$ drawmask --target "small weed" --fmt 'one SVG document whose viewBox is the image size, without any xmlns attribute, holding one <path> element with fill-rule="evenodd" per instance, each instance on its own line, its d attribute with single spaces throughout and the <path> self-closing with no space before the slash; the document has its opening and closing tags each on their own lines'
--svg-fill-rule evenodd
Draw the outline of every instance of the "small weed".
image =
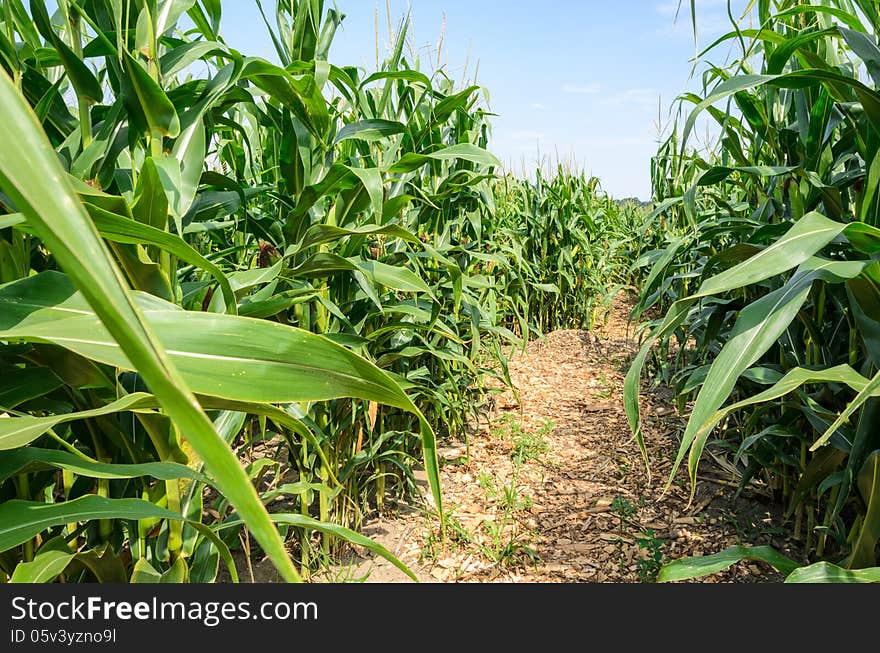
<svg viewBox="0 0 880 653">
<path fill-rule="evenodd" d="M 761 519 L 751 516 L 746 513 L 741 514 L 728 514 L 723 517 L 723 522 L 729 527 L 736 531 L 738 538 L 741 542 L 753 542 L 763 537 L 770 537 L 776 535 L 783 535 L 787 532 L 784 528 L 771 526 L 769 519 Z"/>
<path fill-rule="evenodd" d="M 554 429 L 554 423 L 547 419 L 535 432 L 523 430 L 519 422 L 512 415 L 505 415 L 492 430 L 492 434 L 502 440 L 511 440 L 513 447 L 511 457 L 517 465 L 529 460 L 539 461 L 542 455 L 548 452 L 549 448 L 544 438 Z"/>
<path fill-rule="evenodd" d="M 490 433 L 495 437 L 504 440 L 508 438 L 513 431 L 519 429 L 519 425 L 516 417 L 511 414 L 505 414 L 496 422 L 490 430 Z"/>
<path fill-rule="evenodd" d="M 478 475 L 477 482 L 478 486 L 485 491 L 486 498 L 489 502 L 495 500 L 498 496 L 498 492 L 493 475 L 486 471 L 480 471 Z"/>
<path fill-rule="evenodd" d="M 600 371 L 597 378 L 599 386 L 599 390 L 593 393 L 593 398 L 600 399 L 608 399 L 613 395 L 615 387 L 613 383 L 609 381 L 604 371 Z"/>
<path fill-rule="evenodd" d="M 664 540 L 657 538 L 653 530 L 648 528 L 643 537 L 637 537 L 636 542 L 645 553 L 643 558 L 641 555 L 637 561 L 637 574 L 640 582 L 647 583 L 655 583 L 662 566 Z"/>
<path fill-rule="evenodd" d="M 440 547 L 440 539 L 438 535 L 434 530 L 432 526 L 427 529 L 427 535 L 422 544 L 420 552 L 420 559 L 424 561 L 427 560 L 433 561 L 439 557 Z"/>
<path fill-rule="evenodd" d="M 492 544 L 481 547 L 485 556 L 501 566 L 523 563 L 527 560 L 536 565 L 540 558 L 535 550 L 521 541 L 522 534 L 517 533 L 516 526 L 509 534 L 505 518 L 500 524 L 491 519 L 483 522 L 484 531 L 490 538 Z"/>
<path fill-rule="evenodd" d="M 637 507 L 628 499 L 622 495 L 616 495 L 612 501 L 610 508 L 611 512 L 622 519 L 627 519 L 633 516 L 637 511 Z"/>
<path fill-rule="evenodd" d="M 548 446 L 541 435 L 523 432 L 515 437 L 514 442 L 514 451 L 513 455 L 514 459 L 523 462 L 530 460 L 538 461 L 542 455 L 549 450 Z"/>
<path fill-rule="evenodd" d="M 445 513 L 445 519 L 447 526 L 447 547 L 452 544 L 456 547 L 463 547 L 473 542 L 473 535 L 461 522 L 453 513 L 455 508 Z M 442 550 L 442 544 L 439 533 L 435 530 L 432 524 L 429 524 L 428 531 L 421 548 L 420 554 L 421 560 L 435 560 L 440 557 Z"/>
<path fill-rule="evenodd" d="M 533 505 L 532 498 L 521 493 L 517 482 L 518 478 L 518 468 L 514 468 L 514 473 L 509 483 L 499 487 L 494 477 L 489 472 L 480 472 L 476 483 L 484 490 L 487 501 L 496 502 L 507 512 L 515 512 L 529 509 Z"/>
<path fill-rule="evenodd" d="M 464 526 L 458 518 L 454 516 L 450 516 L 447 523 L 449 540 L 460 545 L 467 545 L 473 541 L 472 533 Z"/>
<path fill-rule="evenodd" d="M 512 483 L 503 488 L 503 502 L 506 510 L 514 512 L 524 510 L 528 510 L 532 505 L 532 499 L 527 495 L 521 494 L 519 487 Z"/>
<path fill-rule="evenodd" d="M 313 573 L 312 578 L 317 581 L 334 584 L 345 583 L 362 583 L 366 582 L 372 572 L 371 568 L 367 570 L 362 574 L 358 574 L 354 565 L 346 564 L 330 557 L 317 546 L 312 552 L 316 560 L 319 561 L 318 567 L 319 571 Z"/>
</svg>

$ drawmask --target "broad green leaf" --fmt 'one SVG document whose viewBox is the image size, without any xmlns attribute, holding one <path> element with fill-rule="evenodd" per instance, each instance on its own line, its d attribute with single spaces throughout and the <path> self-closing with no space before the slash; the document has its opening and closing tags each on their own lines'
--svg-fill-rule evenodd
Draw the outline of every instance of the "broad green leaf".
<svg viewBox="0 0 880 653">
<path fill-rule="evenodd" d="M 880 567 L 875 567 L 855 570 L 845 569 L 827 562 L 820 562 L 794 570 L 786 579 L 785 583 L 880 583 Z"/>
<path fill-rule="evenodd" d="M 663 567 L 658 576 L 658 582 L 671 582 L 699 578 L 721 571 L 742 560 L 747 560 L 763 562 L 770 565 L 786 576 L 799 567 L 798 563 L 766 546 L 749 547 L 745 546 L 734 546 L 720 552 L 705 556 L 683 558 L 672 562 Z"/>
<path fill-rule="evenodd" d="M 74 421 L 118 413 L 123 411 L 144 409 L 145 406 L 154 407 L 156 403 L 151 394 L 135 393 L 102 407 L 80 412 L 41 417 L 28 416 L 0 419 L 0 451 L 8 451 L 28 444 L 51 429 L 61 424 Z M 5 466 L 7 458 L 0 467 Z"/>
<path fill-rule="evenodd" d="M 372 142 L 398 134 L 403 133 L 405 129 L 404 125 L 399 122 L 381 119 L 370 119 L 366 120 L 362 120 L 347 124 L 340 130 L 335 139 L 336 143 L 351 139 L 355 139 L 367 142 Z"/>
<path fill-rule="evenodd" d="M 141 167 L 131 209 L 133 216 L 138 222 L 163 231 L 167 228 L 169 212 L 168 199 L 163 187 L 155 162 L 152 157 L 148 157 Z"/>
<path fill-rule="evenodd" d="M 718 294 L 768 279 L 800 265 L 812 257 L 846 229 L 846 225 L 831 220 L 814 211 L 804 216 L 780 239 L 749 259 L 709 279 L 702 284 L 697 294 L 693 295 L 690 299 Z"/>
<path fill-rule="evenodd" d="M 195 0 L 164 0 L 158 4 L 158 10 L 155 17 L 155 29 L 157 35 L 161 35 L 177 23 L 182 14 L 186 12 L 195 4 Z"/>
<path fill-rule="evenodd" d="M 765 177 L 776 176 L 787 174 L 796 171 L 798 168 L 794 166 L 745 166 L 735 167 L 719 166 L 711 169 L 702 175 L 697 183 L 698 186 L 704 186 L 717 184 L 725 179 L 731 174 L 735 172 Z"/>
<path fill-rule="evenodd" d="M 64 537 L 58 537 L 45 542 L 41 547 L 32 561 L 19 563 L 15 568 L 9 582 L 31 584 L 52 582 L 61 574 L 71 570 L 75 573 L 81 569 L 87 569 L 99 583 L 107 583 L 118 584 L 127 582 L 126 572 L 119 558 L 108 545 L 103 547 L 103 551 L 96 549 L 79 552 L 72 551 Z"/>
<path fill-rule="evenodd" d="M 126 479 L 146 476 L 162 480 L 185 478 L 207 482 L 203 476 L 185 465 L 171 462 L 153 462 L 137 464 L 121 463 L 104 463 L 96 461 L 64 451 L 44 449 L 32 447 L 24 447 L 4 453 L 0 462 L 0 483 L 18 474 L 30 473 L 47 469 L 63 469 L 84 477 L 110 479 Z M 14 418 L 10 421 L 27 418 Z"/>
<path fill-rule="evenodd" d="M 321 253 L 312 256 L 300 265 L 292 270 L 292 274 L 299 276 L 325 276 L 340 272 L 360 272 L 364 274 L 376 284 L 396 290 L 407 292 L 420 292 L 431 295 L 431 289 L 418 275 L 404 267 L 392 266 L 378 261 L 356 257 L 346 258 L 330 253 Z"/>
<path fill-rule="evenodd" d="M 189 570 L 186 561 L 183 557 L 178 557 L 174 562 L 170 568 L 163 573 L 159 581 L 161 584 L 183 584 L 188 582 L 189 576 Z"/>
<path fill-rule="evenodd" d="M 14 408 L 24 402 L 47 394 L 61 386 L 63 382 L 53 371 L 43 367 L 32 367 L 20 368 L 14 366 L 10 368 L 0 367 L 0 410 Z"/>
<path fill-rule="evenodd" d="M 307 230 L 300 245 L 302 249 L 338 240 L 348 236 L 389 235 L 415 244 L 421 241 L 409 231 L 397 225 L 363 225 L 352 228 L 343 228 L 331 225 L 317 224 Z"/>
<path fill-rule="evenodd" d="M 187 69 L 190 65 L 211 55 L 229 53 L 225 45 L 215 41 L 195 41 L 179 45 L 162 54 L 160 58 L 160 66 L 163 76 L 169 78 Z"/>
<path fill-rule="evenodd" d="M 812 68 L 783 74 L 772 75 L 764 74 L 749 74 L 737 75 L 721 83 L 691 111 L 685 124 L 681 141 L 684 147 L 696 123 L 699 113 L 715 103 L 736 93 L 766 85 L 783 88 L 796 89 L 824 84 L 833 93 L 838 87 L 848 89 L 853 92 L 862 104 L 864 109 L 875 125 L 880 119 L 880 95 L 853 77 L 830 71 Z"/>
<path fill-rule="evenodd" d="M 195 198 L 204 165 L 206 154 L 205 128 L 201 116 L 185 127 L 181 131 L 172 149 L 172 154 L 180 166 L 180 184 L 177 189 L 179 200 L 171 204 L 172 210 L 177 220 L 178 234 L 183 230 L 180 220 L 190 209 Z"/>
<path fill-rule="evenodd" d="M 71 562 L 70 567 L 77 569 L 81 567 L 91 573 L 94 578 L 100 583 L 123 584 L 127 582 L 127 572 L 123 562 L 110 545 L 104 545 L 100 548 L 87 550 L 79 552 Z"/>
<path fill-rule="evenodd" d="M 34 537 L 49 528 L 74 522 L 104 519 L 124 519 L 133 520 L 153 518 L 178 520 L 183 519 L 180 515 L 140 499 L 110 499 L 94 495 L 88 495 L 69 501 L 55 504 L 18 500 L 7 501 L 0 505 L 0 552 L 6 551 L 17 546 Z"/>
<path fill-rule="evenodd" d="M 876 279 L 876 275 L 866 274 L 847 282 L 847 294 L 851 308 L 862 338 L 866 344 L 867 354 L 875 366 L 880 370 L 880 284 Z"/>
<path fill-rule="evenodd" d="M 52 27 L 45 3 L 37 0 L 31 0 L 30 5 L 34 24 L 40 32 L 53 46 L 75 90 L 78 97 L 90 103 L 100 102 L 103 98 L 103 91 L 100 84 L 83 60 L 74 53 L 71 49 L 56 33 Z"/>
<path fill-rule="evenodd" d="M 828 428 L 824 434 L 811 445 L 810 451 L 814 451 L 823 446 L 828 442 L 836 430 L 846 423 L 850 416 L 862 406 L 870 397 L 880 396 L 880 371 L 878 371 L 873 378 L 869 381 L 852 402 L 851 401 L 841 415 Z"/>
<path fill-rule="evenodd" d="M 15 568 L 9 582 L 14 583 L 35 584 L 51 582 L 64 572 L 76 556 L 76 553 L 70 550 L 63 538 L 55 538 L 42 545 L 32 561 L 19 563 Z"/>
<path fill-rule="evenodd" d="M 387 171 L 393 174 L 407 173 L 417 169 L 433 160 L 440 161 L 454 160 L 458 159 L 488 166 L 501 167 L 501 163 L 496 157 L 485 150 L 474 145 L 465 143 L 446 147 L 429 154 L 406 153 L 399 160 L 388 167 Z"/>
<path fill-rule="evenodd" d="M 413 404 L 390 377 L 367 361 L 322 336 L 274 322 L 219 314 L 185 312 L 172 305 L 156 310 L 161 301 L 152 297 L 144 308 L 145 320 L 187 383 L 197 393 L 244 401 L 271 403 L 317 401 L 347 396 L 363 398 L 407 409 Z M 109 335 L 94 314 L 62 317 L 65 310 L 56 306 L 34 308 L 17 304 L 15 311 L 31 310 L 18 323 L 0 329 L 0 338 L 52 343 L 96 361 L 132 370 L 133 365 L 121 348 Z M 137 406 L 139 395 L 130 395 L 121 401 Z M 113 412 L 121 409 L 115 406 L 107 410 Z M 8 319 L 18 319 L 13 312 Z M 0 294 L 0 307 L 5 304 Z M 65 419 L 58 416 L 46 419 Z"/>
<path fill-rule="evenodd" d="M 430 80 L 425 74 L 414 70 L 394 70 L 388 71 L 377 72 L 370 75 L 363 80 L 360 85 L 364 87 L 376 81 L 385 79 L 394 80 L 404 80 L 410 82 L 417 83 L 422 85 L 429 89 L 433 87 Z"/>
<path fill-rule="evenodd" d="M 845 566 L 850 569 L 868 567 L 876 563 L 876 551 L 877 543 L 880 538 L 880 450 L 868 457 L 858 475 L 858 486 L 866 507 L 864 519 L 860 527 Z"/>
<path fill-rule="evenodd" d="M 223 295 L 228 313 L 233 314 L 237 312 L 236 299 L 228 278 L 220 268 L 199 253 L 180 237 L 154 227 L 119 216 L 96 207 L 90 210 L 90 214 L 99 232 L 109 241 L 131 244 L 152 245 L 177 257 L 181 260 L 206 271 L 216 279 Z"/>
<path fill-rule="evenodd" d="M 138 108 L 143 115 L 150 130 L 162 135 L 174 138 L 180 133 L 180 122 L 176 110 L 163 90 L 138 61 L 128 52 L 122 52 L 122 62 L 126 75 L 135 96 L 127 99 L 129 104 L 136 102 Z"/>
<path fill-rule="evenodd" d="M 349 167 L 349 170 L 360 180 L 370 199 L 371 205 L 376 219 L 381 218 L 383 211 L 384 195 L 383 182 L 381 172 L 378 168 L 365 168 Z"/>
<path fill-rule="evenodd" d="M 741 401 L 730 405 L 717 412 L 701 428 L 701 434 L 710 431 L 728 415 L 743 408 L 761 403 L 772 401 L 792 392 L 805 384 L 814 383 L 833 383 L 846 385 L 858 393 L 868 385 L 869 380 L 856 372 L 851 366 L 845 364 L 822 370 L 813 370 L 802 368 L 795 368 L 786 373 L 784 377 L 768 389 Z M 876 393 L 880 396 L 880 390 Z"/>
<path fill-rule="evenodd" d="M 135 563 L 130 580 L 131 584 L 156 584 L 161 582 L 162 574 L 158 571 L 148 562 L 143 558 L 139 558 Z"/>
<path fill-rule="evenodd" d="M 300 78 L 296 78 L 284 69 L 259 58 L 247 57 L 241 75 L 242 79 L 250 80 L 253 84 L 292 110 L 297 118 L 301 120 L 314 135 L 320 137 L 326 129 L 329 119 L 326 102 L 312 76 L 306 75 Z"/>
<path fill-rule="evenodd" d="M 676 302 L 672 305 L 662 323 L 654 330 L 643 344 L 629 369 L 624 385 L 624 405 L 632 431 L 646 460 L 647 454 L 640 429 L 639 388 L 641 373 L 651 349 L 656 342 L 669 336 L 686 320 L 691 309 L 700 298 L 722 293 L 771 278 L 804 263 L 843 232 L 847 225 L 832 221 L 815 212 L 804 216 L 779 240 L 749 259 L 714 276 L 702 283 L 697 293 Z M 688 433 L 688 445 L 696 433 Z M 699 416 L 700 419 L 708 418 L 708 414 Z M 750 367 L 750 362 L 741 371 Z"/>
</svg>

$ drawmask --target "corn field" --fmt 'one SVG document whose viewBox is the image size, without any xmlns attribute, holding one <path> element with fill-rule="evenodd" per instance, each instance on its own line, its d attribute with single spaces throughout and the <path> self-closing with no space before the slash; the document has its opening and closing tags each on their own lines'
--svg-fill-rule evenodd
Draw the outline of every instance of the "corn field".
<svg viewBox="0 0 880 653">
<path fill-rule="evenodd" d="M 437 515 L 444 516 L 436 450 L 438 437 L 466 437 L 493 379 L 506 383 L 506 357 L 542 332 L 563 325 L 588 325 L 617 287 L 634 283 L 629 263 L 640 255 L 639 224 L 645 214 L 609 200 L 592 179 L 561 169 L 553 178 L 522 182 L 505 173 L 487 147 L 490 125 L 481 87 L 457 84 L 441 72 L 426 74 L 403 54 L 407 23 L 402 22 L 389 56 L 375 71 L 331 65 L 326 57 L 343 14 L 317 0 L 282 0 L 268 13 L 257 3 L 281 65 L 231 49 L 219 34 L 222 3 L 204 0 L 61 0 L 56 4 L 0 1 L 0 357 L 0 575 L 11 582 L 213 582 L 222 568 L 234 582 L 240 577 L 231 552 L 254 540 L 288 582 L 304 579 L 349 543 L 363 546 L 408 571 L 390 552 L 356 532 L 365 512 L 414 490 L 413 465 L 424 465 Z"/>
<path fill-rule="evenodd" d="M 707 61 L 736 52 L 725 65 L 707 64 L 701 93 L 685 94 L 680 100 L 677 120 L 652 163 L 655 208 L 648 229 L 660 227 L 666 242 L 639 262 L 649 270 L 636 311 L 641 316 L 660 315 L 647 323 L 646 340 L 630 372 L 625 403 L 634 435 L 641 438 L 638 396 L 639 377 L 647 366 L 663 382 L 673 385 L 689 418 L 674 467 L 685 465 L 693 483 L 709 447 L 737 468 L 741 490 L 753 481 L 767 484 L 784 503 L 794 532 L 817 565 L 795 570 L 798 565 L 767 550 L 720 552 L 703 560 L 679 561 L 667 569 L 669 579 L 691 577 L 718 570 L 743 557 L 764 560 L 802 580 L 876 580 L 877 542 L 880 533 L 880 339 L 880 267 L 880 215 L 878 147 L 880 59 L 877 37 L 880 16 L 876 3 L 844 0 L 817 2 L 756 0 L 749 5 L 752 21 L 744 20 L 700 55 Z M 688 145 L 698 119 L 707 115 L 719 134 L 713 146 L 699 151 Z"/>
<path fill-rule="evenodd" d="M 220 0 L 0 0 L 0 582 L 204 583 L 240 579 L 238 552 L 262 551 L 285 581 L 309 580 L 356 544 L 416 577 L 391 551 L 360 533 L 364 520 L 391 501 L 419 496 L 416 469 L 423 468 L 440 541 L 447 533 L 438 444 L 469 440 L 494 392 L 513 387 L 507 363 L 531 342 L 556 329 L 589 329 L 604 321 L 615 296 L 635 292 L 631 321 L 642 335 L 621 399 L 650 477 L 652 464 L 642 428 L 639 393 L 661 385 L 674 389 L 684 422 L 668 487 L 682 468 L 695 488 L 700 463 L 710 454 L 736 473 L 740 491 L 756 483 L 772 490 L 811 563 L 805 566 L 768 547 L 739 547 L 666 564 L 660 580 L 681 580 L 712 573 L 744 558 L 768 562 L 794 581 L 877 581 L 880 498 L 880 50 L 880 9 L 870 0 L 753 0 L 738 23 L 702 53 L 701 91 L 682 94 L 651 164 L 653 211 L 609 197 L 598 179 L 565 165 L 517 178 L 492 153 L 492 107 L 476 77 L 457 80 L 406 48 L 410 20 L 400 20 L 385 58 L 373 70 L 330 63 L 329 52 L 345 14 L 319 0 L 285 0 L 253 6 L 271 39 L 276 63 L 235 50 L 222 38 Z M 696 148 L 693 136 L 701 120 L 712 122 L 710 146 Z"/>
</svg>

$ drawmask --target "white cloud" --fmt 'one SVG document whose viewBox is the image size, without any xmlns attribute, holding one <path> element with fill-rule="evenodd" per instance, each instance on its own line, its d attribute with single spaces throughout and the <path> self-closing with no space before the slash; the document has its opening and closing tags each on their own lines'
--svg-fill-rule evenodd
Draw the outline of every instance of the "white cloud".
<svg viewBox="0 0 880 653">
<path fill-rule="evenodd" d="M 638 108 L 648 108 L 655 109 L 658 105 L 659 92 L 653 89 L 645 88 L 632 88 L 603 97 L 603 104 L 618 106 L 628 106 Z"/>
<path fill-rule="evenodd" d="M 563 92 L 571 94 L 597 94 L 601 91 L 601 86 L 595 83 L 591 84 L 565 83 L 562 88 Z"/>
<path fill-rule="evenodd" d="M 533 103 L 529 106 L 533 109 L 537 110 L 541 110 L 546 109 L 546 105 L 539 103 Z"/>
</svg>

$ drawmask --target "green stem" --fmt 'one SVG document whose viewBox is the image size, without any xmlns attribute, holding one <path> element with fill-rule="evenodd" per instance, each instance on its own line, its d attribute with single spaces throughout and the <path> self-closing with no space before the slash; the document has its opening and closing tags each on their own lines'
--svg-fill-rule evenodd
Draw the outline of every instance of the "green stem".
<svg viewBox="0 0 880 653">
<path fill-rule="evenodd" d="M 28 474 L 21 474 L 16 477 L 17 493 L 18 498 L 27 501 L 31 500 Z M 23 562 L 30 562 L 34 560 L 35 543 L 35 539 L 29 539 L 23 543 Z"/>
<path fill-rule="evenodd" d="M 824 554 L 827 538 L 827 532 L 840 490 L 840 485 L 835 485 L 831 490 L 829 498 L 828 506 L 823 519 L 823 524 L 824 528 L 818 537 L 816 552 L 817 557 L 821 558 Z"/>
<path fill-rule="evenodd" d="M 315 421 L 321 432 L 325 432 L 329 423 L 329 419 L 326 407 L 320 404 L 316 409 Z M 329 522 L 329 503 L 327 495 L 324 491 L 319 491 L 319 518 L 321 522 Z M 322 550 L 325 554 L 329 554 L 333 539 L 328 533 L 321 533 Z M 329 468 L 322 462 L 318 469 L 318 476 L 321 480 L 322 484 L 326 485 L 329 478 Z M 325 451 L 325 455 L 321 460 L 327 460 L 326 456 L 331 452 Z"/>
<path fill-rule="evenodd" d="M 75 481 L 75 475 L 70 471 L 66 469 L 62 471 L 62 480 L 63 484 L 65 501 L 69 500 L 71 490 Z M 71 522 L 66 525 L 68 534 L 71 534 L 75 532 L 77 528 L 77 522 Z M 68 543 L 70 548 L 75 551 L 77 547 L 76 537 Z"/>
<path fill-rule="evenodd" d="M 301 574 L 303 578 L 307 578 L 309 574 L 310 556 L 309 557 L 310 533 L 309 529 L 303 528 L 301 534 Z M 301 448 L 301 462 L 299 466 L 300 478 L 304 479 L 308 478 L 308 443 L 306 439 L 302 439 Z M 308 518 L 310 505 L 308 499 L 309 491 L 305 490 L 300 493 L 300 513 Z"/>
<path fill-rule="evenodd" d="M 384 473 L 384 466 L 381 461 L 377 465 L 376 498 L 377 504 L 377 508 L 380 513 L 384 511 L 384 497 L 386 489 L 386 481 Z M 384 421 L 385 419 L 384 410 L 377 415 L 376 425 L 379 429 L 375 432 L 371 431 L 371 441 L 376 433 L 381 434 L 384 428 Z"/>
<path fill-rule="evenodd" d="M 72 50 L 78 59 L 83 60 L 81 21 L 77 10 L 67 7 L 66 3 L 62 3 L 61 7 L 64 12 L 66 22 L 69 30 Z M 77 99 L 82 146 L 83 151 L 92 141 L 92 123 L 90 111 L 90 102 L 86 99 L 78 96 Z"/>
<path fill-rule="evenodd" d="M 815 518 L 812 506 L 806 506 L 807 516 L 807 526 L 805 550 L 808 554 L 811 548 L 814 536 Z"/>
<path fill-rule="evenodd" d="M 98 523 L 99 536 L 102 542 L 108 542 L 112 536 L 113 528 L 113 524 L 112 520 L 104 519 L 100 519 Z M 108 463 L 113 461 L 106 455 L 99 437 L 89 426 L 91 432 L 93 437 L 93 445 L 97 459 L 103 463 Z M 109 499 L 109 479 L 97 479 L 97 484 L 96 495 Z"/>
<path fill-rule="evenodd" d="M 182 549 L 183 541 L 182 535 L 183 529 L 183 522 L 180 520 L 168 520 L 168 527 L 169 531 L 168 538 L 168 548 L 172 563 L 179 556 Z M 167 507 L 170 511 L 181 514 L 181 501 L 179 481 L 176 479 L 172 479 L 165 482 L 165 489 L 167 500 Z"/>
</svg>

